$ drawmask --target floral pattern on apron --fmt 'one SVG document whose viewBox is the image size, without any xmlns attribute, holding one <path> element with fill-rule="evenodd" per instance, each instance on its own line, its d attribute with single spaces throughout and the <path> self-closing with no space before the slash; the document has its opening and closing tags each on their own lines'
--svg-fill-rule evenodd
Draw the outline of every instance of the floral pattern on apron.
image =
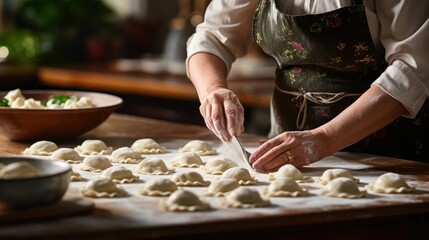
<svg viewBox="0 0 429 240">
<path fill-rule="evenodd" d="M 320 14 L 298 15 L 287 15 L 278 9 L 274 0 L 260 0 L 254 16 L 253 32 L 254 40 L 263 50 L 277 61 L 276 79 L 271 104 L 271 130 L 269 136 L 273 137 L 285 131 L 313 129 L 329 121 L 345 109 L 357 99 L 387 67 L 383 53 L 377 50 L 372 41 L 365 13 L 365 7 L 361 4 L 355 4 L 332 11 Z M 429 162 L 429 137 L 423 133 L 429 133 L 429 105 L 427 100 L 425 105 L 415 119 L 400 118 L 393 123 L 345 150 L 375 154 Z"/>
</svg>

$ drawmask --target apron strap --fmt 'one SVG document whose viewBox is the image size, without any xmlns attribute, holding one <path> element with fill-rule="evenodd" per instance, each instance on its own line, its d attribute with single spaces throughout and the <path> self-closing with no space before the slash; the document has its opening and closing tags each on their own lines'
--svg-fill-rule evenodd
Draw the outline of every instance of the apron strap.
<svg viewBox="0 0 429 240">
<path fill-rule="evenodd" d="M 304 129 L 305 124 L 307 116 L 307 100 L 317 104 L 332 104 L 337 102 L 341 100 L 346 97 L 353 97 L 360 96 L 362 93 L 351 93 L 341 92 L 337 93 L 319 92 L 308 92 L 304 93 L 288 91 L 282 89 L 276 85 L 275 88 L 279 91 L 283 93 L 295 96 L 292 100 L 295 101 L 301 101 L 301 104 L 296 121 L 296 127 L 301 130 Z"/>
</svg>

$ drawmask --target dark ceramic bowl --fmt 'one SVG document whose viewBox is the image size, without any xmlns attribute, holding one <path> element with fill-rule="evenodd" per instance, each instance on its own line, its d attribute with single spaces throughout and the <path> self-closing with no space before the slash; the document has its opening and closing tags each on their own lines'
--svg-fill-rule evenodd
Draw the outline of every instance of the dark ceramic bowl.
<svg viewBox="0 0 429 240">
<path fill-rule="evenodd" d="M 71 173 L 71 166 L 67 163 L 59 161 L 38 158 L 19 156 L 14 156 L 12 157 L 0 157 L 0 163 L 6 165 L 13 162 L 22 161 L 26 161 L 36 167 L 41 173 L 41 175 L 36 177 L 9 179 L 0 179 L 0 209 L 29 208 L 54 204 L 61 200 L 69 186 L 69 180 Z"/>
<path fill-rule="evenodd" d="M 5 107 L 0 107 L 0 134 L 11 140 L 18 141 L 57 140 L 64 140 L 73 138 L 81 135 L 93 129 L 102 123 L 123 103 L 122 99 L 116 96 L 102 93 L 75 91 L 45 90 L 23 90 L 22 93 L 26 99 L 33 98 L 36 100 L 46 101 L 50 98 L 56 95 L 66 95 L 90 98 L 96 107 L 80 109 L 25 109 Z M 8 92 L 0 92 L 0 98 L 3 98 Z"/>
</svg>

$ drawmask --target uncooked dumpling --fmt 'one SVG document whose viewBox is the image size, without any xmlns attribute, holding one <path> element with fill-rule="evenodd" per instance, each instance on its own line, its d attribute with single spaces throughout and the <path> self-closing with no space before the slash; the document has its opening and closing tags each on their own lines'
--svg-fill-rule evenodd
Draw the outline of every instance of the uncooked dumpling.
<svg viewBox="0 0 429 240">
<path fill-rule="evenodd" d="M 178 188 L 175 182 L 169 179 L 163 178 L 153 178 L 145 183 L 142 189 L 138 192 L 142 195 L 151 196 L 168 196 L 178 189 Z"/>
<path fill-rule="evenodd" d="M 195 140 L 191 141 L 186 144 L 181 148 L 179 148 L 179 152 L 193 152 L 201 156 L 212 155 L 216 154 L 217 152 L 210 144 L 204 141 L 200 140 Z"/>
<path fill-rule="evenodd" d="M 23 152 L 23 154 L 27 155 L 31 155 L 48 156 L 52 154 L 52 152 L 56 151 L 58 148 L 57 144 L 54 143 L 54 142 L 42 140 L 34 143 L 28 148 L 26 148 Z"/>
<path fill-rule="evenodd" d="M 131 149 L 142 154 L 153 154 L 162 153 L 166 152 L 166 148 L 162 146 L 157 142 L 154 140 L 150 138 L 142 138 L 144 139 L 139 139 L 134 142 L 131 146 Z"/>
<path fill-rule="evenodd" d="M 240 187 L 233 190 L 228 194 L 226 196 L 221 203 L 222 203 L 223 206 L 230 208 L 249 208 L 264 207 L 270 205 L 270 201 L 268 199 L 264 199 L 261 195 L 257 190 L 246 187 Z"/>
<path fill-rule="evenodd" d="M 169 197 L 165 199 L 161 199 L 159 203 L 159 207 L 167 211 L 201 211 L 210 209 L 210 205 L 206 202 L 202 200 L 194 193 L 190 191 L 182 189 L 180 189 L 173 192 Z"/>
<path fill-rule="evenodd" d="M 259 181 L 253 177 L 252 177 L 247 169 L 239 167 L 234 167 L 227 170 L 222 174 L 221 179 L 233 179 L 237 181 L 241 185 L 253 185 L 257 183 Z"/>
<path fill-rule="evenodd" d="M 206 191 L 206 195 L 216 197 L 222 197 L 224 196 L 231 191 L 239 187 L 240 185 L 236 180 L 232 179 L 219 179 L 217 180 L 216 180 L 211 183 Z"/>
<path fill-rule="evenodd" d="M 170 171 L 165 163 L 162 159 L 156 158 L 149 158 L 140 162 L 136 168 L 136 172 L 141 174 L 156 175 L 163 175 L 170 174 L 171 171 Z"/>
<path fill-rule="evenodd" d="M 369 191 L 377 193 L 397 194 L 404 193 L 408 193 L 412 192 L 416 189 L 415 188 L 408 185 L 405 180 L 401 177 L 401 175 L 394 173 L 386 173 L 379 176 L 374 183 L 370 183 L 364 187 Z"/>
<path fill-rule="evenodd" d="M 140 153 L 137 152 L 128 147 L 121 147 L 112 152 L 110 159 L 111 159 L 111 162 L 116 163 L 121 163 L 136 164 L 143 160 L 143 158 Z"/>
<path fill-rule="evenodd" d="M 200 156 L 195 153 L 191 152 L 183 152 L 185 153 L 180 153 L 174 157 L 172 159 L 170 162 L 172 166 L 176 167 L 191 168 L 195 168 L 204 165 L 204 163 L 201 158 Z"/>
<path fill-rule="evenodd" d="M 112 165 L 108 157 L 100 155 L 89 155 L 91 156 L 86 156 L 83 160 L 82 167 L 81 165 L 81 170 L 95 172 L 100 172 L 110 167 L 112 167 Z"/>
<path fill-rule="evenodd" d="M 352 199 L 365 197 L 366 191 L 360 191 L 356 183 L 352 179 L 345 177 L 339 177 L 334 179 L 333 179 L 326 184 L 320 191 L 321 194 L 326 196 L 340 198 L 350 198 Z"/>
<path fill-rule="evenodd" d="M 286 164 L 279 168 L 277 172 L 271 173 L 269 173 L 269 180 L 272 181 L 277 179 L 278 178 L 283 177 L 287 177 L 291 178 L 297 182 L 310 182 L 313 180 L 309 177 L 307 177 L 302 174 L 300 170 L 295 167 L 294 165 L 290 164 Z"/>
<path fill-rule="evenodd" d="M 103 177 L 111 179 L 114 183 L 122 183 L 120 184 L 135 182 L 139 180 L 138 176 L 133 175 L 132 171 L 122 166 L 114 166 L 104 170 L 101 175 Z"/>
<path fill-rule="evenodd" d="M 83 180 L 80 174 L 81 173 L 75 172 L 72 170 L 71 169 L 71 174 L 69 179 L 70 181 L 75 182 L 81 181 Z"/>
<path fill-rule="evenodd" d="M 82 158 L 74 149 L 68 148 L 59 148 L 51 154 L 50 158 L 57 160 L 61 160 L 72 164 L 82 163 Z"/>
<path fill-rule="evenodd" d="M 271 182 L 269 186 L 264 188 L 263 191 L 265 195 L 272 197 L 293 197 L 304 196 L 308 195 L 308 193 L 307 189 L 303 188 L 300 187 L 295 180 L 289 177 L 280 177 L 275 180 Z"/>
<path fill-rule="evenodd" d="M 330 181 L 336 178 L 343 177 L 348 178 L 355 182 L 355 183 L 359 183 L 359 179 L 353 177 L 353 175 L 349 170 L 343 169 L 329 169 L 325 171 L 324 172 L 321 177 L 314 177 L 313 179 L 318 183 L 325 185 Z"/>
<path fill-rule="evenodd" d="M 39 176 L 41 175 L 40 171 L 34 166 L 31 164 L 25 161 L 17 161 L 19 162 L 14 162 L 6 165 L 0 169 L 0 179 L 12 179 L 27 178 Z"/>
<path fill-rule="evenodd" d="M 191 172 L 179 172 L 175 174 L 172 178 L 173 181 L 179 186 L 205 186 L 209 185 L 209 182 L 204 180 L 202 176 L 202 175 L 197 172 L 193 171 L 189 171 Z"/>
<path fill-rule="evenodd" d="M 111 154 L 113 149 L 112 147 L 108 147 L 103 141 L 99 140 L 85 140 L 83 143 L 75 148 L 76 149 L 74 150 L 83 155 L 106 155 Z"/>
<path fill-rule="evenodd" d="M 235 162 L 229 159 L 225 158 L 213 158 L 208 160 L 203 168 L 203 169 L 207 174 L 220 175 L 224 173 L 227 170 L 231 168 L 239 166 Z"/>
<path fill-rule="evenodd" d="M 119 187 L 110 179 L 102 177 L 101 177 L 90 180 L 85 186 L 83 186 L 80 190 L 83 196 L 97 198 L 109 198 L 125 196 L 126 195 L 126 191 L 120 187 Z"/>
</svg>

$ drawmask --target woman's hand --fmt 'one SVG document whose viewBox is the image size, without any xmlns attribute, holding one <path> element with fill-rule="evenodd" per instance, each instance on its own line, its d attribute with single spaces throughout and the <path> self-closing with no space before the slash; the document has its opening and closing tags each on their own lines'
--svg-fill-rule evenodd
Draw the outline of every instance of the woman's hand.
<svg viewBox="0 0 429 240">
<path fill-rule="evenodd" d="M 328 144 L 324 135 L 315 131 L 297 131 L 295 132 L 285 132 L 265 142 L 251 155 L 249 160 L 255 169 L 265 172 L 273 172 L 278 170 L 282 166 L 286 164 L 292 164 L 298 167 L 310 164 L 311 163 L 317 161 L 330 154 L 328 148 Z"/>
<path fill-rule="evenodd" d="M 225 88 L 224 88 L 219 88 L 214 90 L 202 98 L 200 108 L 200 112 L 203 117 L 208 128 L 217 136 L 223 141 L 227 141 L 230 139 L 231 135 L 238 136 L 243 132 L 244 128 L 244 110 L 236 95 L 230 90 Z"/>
</svg>

